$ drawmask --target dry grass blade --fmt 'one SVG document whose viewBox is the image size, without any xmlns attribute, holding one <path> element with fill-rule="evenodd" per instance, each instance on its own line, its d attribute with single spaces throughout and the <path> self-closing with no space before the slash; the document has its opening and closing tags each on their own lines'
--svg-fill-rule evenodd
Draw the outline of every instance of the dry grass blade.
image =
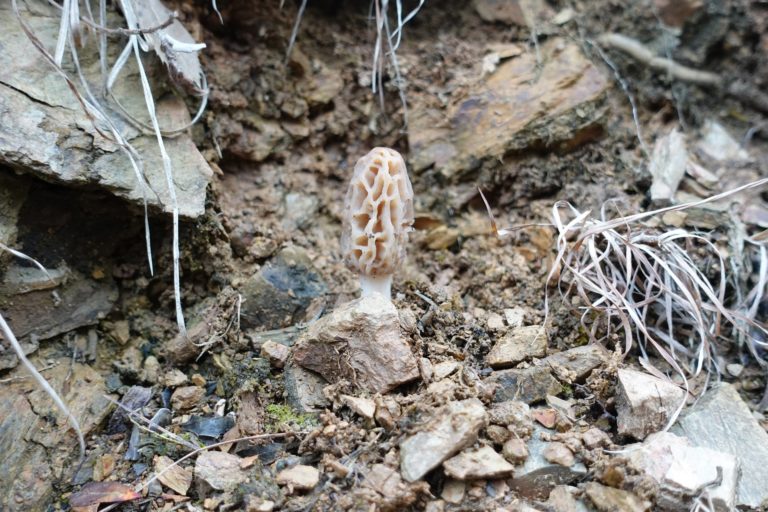
<svg viewBox="0 0 768 512">
<path fill-rule="evenodd" d="M 765 339 L 768 328 L 756 319 L 758 307 L 765 296 L 768 279 L 768 248 L 765 241 L 747 237 L 746 242 L 756 247 L 760 263 L 757 280 L 748 294 L 733 293 L 734 278 L 726 271 L 736 265 L 732 257 L 726 258 L 707 234 L 675 229 L 665 232 L 640 224 L 641 220 L 670 211 L 686 209 L 722 199 L 743 191 L 764 186 L 768 179 L 761 179 L 702 200 L 637 214 L 608 218 L 607 205 L 602 208 L 599 217 L 593 217 L 591 211 L 581 212 L 568 202 L 560 201 L 552 207 L 553 225 L 557 232 L 555 260 L 548 275 L 547 284 L 556 286 L 564 304 L 573 304 L 573 296 L 577 297 L 583 331 L 596 343 L 610 342 L 620 335 L 624 356 L 636 347 L 640 352 L 640 362 L 649 372 L 662 378 L 669 378 L 663 371 L 653 366 L 651 355 L 659 356 L 681 379 L 687 391 L 689 378 L 702 375 L 707 382 L 711 375 L 720 373 L 717 347 L 733 335 L 744 342 L 758 363 L 767 365 L 759 352 L 767 346 Z M 497 229 L 495 219 L 491 216 L 492 227 L 499 237 L 513 231 Z M 548 288 L 545 298 L 545 315 L 549 314 L 551 299 Z M 682 402 L 668 424 L 673 424 L 684 404 Z"/>
</svg>

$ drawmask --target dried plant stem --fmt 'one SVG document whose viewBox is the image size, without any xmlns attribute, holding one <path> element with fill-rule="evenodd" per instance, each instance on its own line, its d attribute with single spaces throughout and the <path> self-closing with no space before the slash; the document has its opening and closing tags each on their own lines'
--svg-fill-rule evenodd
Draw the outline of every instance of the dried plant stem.
<svg viewBox="0 0 768 512">
<path fill-rule="evenodd" d="M 763 112 L 768 112 L 768 95 L 752 86 L 740 80 L 725 80 L 721 75 L 684 66 L 668 58 L 659 57 L 639 41 L 621 34 L 605 33 L 598 38 L 599 44 L 622 51 L 636 60 L 657 71 L 661 71 L 678 80 L 702 86 L 716 88 L 737 99 Z"/>
</svg>

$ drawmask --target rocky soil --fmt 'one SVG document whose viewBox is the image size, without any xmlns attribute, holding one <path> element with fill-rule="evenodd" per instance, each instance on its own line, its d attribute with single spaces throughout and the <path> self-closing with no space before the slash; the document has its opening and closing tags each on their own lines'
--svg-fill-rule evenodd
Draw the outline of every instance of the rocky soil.
<svg viewBox="0 0 768 512">
<path fill-rule="evenodd" d="M 166 140 L 179 203 L 182 296 L 188 336 L 180 334 L 175 321 L 170 203 L 155 137 L 112 112 L 144 161 L 154 274 L 147 263 L 142 189 L 124 153 L 104 138 L 63 81 L 30 43 L 7 0 L 0 4 L 0 242 L 42 262 L 50 276 L 4 251 L 0 256 L 0 308 L 32 362 L 65 400 L 87 437 L 84 460 L 71 426 L 0 336 L 0 510 L 250 510 L 604 511 L 768 509 L 768 442 L 763 351 L 751 351 L 729 330 L 719 333 L 713 352 L 717 371 L 692 376 L 687 387 L 660 353 L 626 348 L 619 330 L 606 335 L 606 323 L 549 278 L 557 252 L 551 210 L 562 199 L 581 211 L 633 213 L 705 197 L 768 175 L 768 50 L 768 10 L 764 2 L 744 0 L 555 1 L 521 0 L 428 1 L 406 27 L 397 53 L 402 81 L 385 65 L 381 95 L 370 90 L 376 26 L 368 2 L 309 0 L 291 54 L 285 55 L 300 3 L 262 0 L 219 2 L 221 20 L 209 2 L 167 1 L 194 39 L 207 44 L 200 57 L 211 91 L 206 113 L 194 127 Z M 356 160 L 376 146 L 392 146 L 405 156 L 415 194 L 416 218 L 406 260 L 394 278 L 392 304 L 378 296 L 359 299 L 358 277 L 343 264 L 339 238 L 347 183 Z M 658 232 L 699 229 L 734 265 L 725 294 L 736 296 L 736 282 L 760 283 L 760 259 L 742 256 L 733 240 L 766 240 L 768 200 L 763 188 L 716 203 L 648 218 L 640 227 Z M 184 126 L 199 101 L 174 88 L 162 63 L 149 54 L 145 59 L 163 127 Z M 640 41 L 653 55 L 718 77 L 717 83 L 680 79 L 660 60 L 643 62 L 600 36 L 614 32 Z M 18 4 L 25 20 L 49 50 L 54 47 L 62 11 L 52 4 L 31 0 Z M 138 67 L 129 62 L 114 91 L 128 112 L 143 112 Z M 88 80 L 98 83 L 97 37 L 89 37 L 80 51 Z M 499 228 L 527 226 L 497 237 L 479 190 L 487 197 Z M 702 257 L 703 273 L 715 279 L 721 268 Z M 120 13 L 108 6 L 110 24 L 124 23 Z M 761 323 L 768 308 L 764 300 L 755 311 Z"/>
</svg>

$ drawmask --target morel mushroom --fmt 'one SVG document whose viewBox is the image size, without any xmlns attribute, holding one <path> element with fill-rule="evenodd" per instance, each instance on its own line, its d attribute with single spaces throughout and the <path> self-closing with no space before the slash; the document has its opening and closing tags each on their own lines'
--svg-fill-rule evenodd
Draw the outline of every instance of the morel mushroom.
<svg viewBox="0 0 768 512">
<path fill-rule="evenodd" d="M 375 148 L 356 163 L 346 197 L 341 244 L 346 261 L 350 269 L 359 273 L 363 297 L 377 293 L 391 299 L 392 274 L 405 257 L 405 245 L 414 220 L 412 188 L 403 158 L 398 152 L 388 148 Z"/>
</svg>

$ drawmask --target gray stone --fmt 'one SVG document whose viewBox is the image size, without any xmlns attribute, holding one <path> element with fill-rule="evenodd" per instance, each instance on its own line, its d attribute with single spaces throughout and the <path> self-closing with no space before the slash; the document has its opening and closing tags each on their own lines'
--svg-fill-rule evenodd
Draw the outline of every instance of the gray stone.
<svg viewBox="0 0 768 512">
<path fill-rule="evenodd" d="M 289 362 L 284 370 L 284 378 L 287 401 L 293 409 L 303 413 L 312 413 L 321 411 L 331 404 L 323 394 L 323 389 L 328 383 L 315 373 L 300 367 L 294 363 Z"/>
<path fill-rule="evenodd" d="M 94 325 L 110 311 L 118 296 L 118 292 L 114 282 L 110 278 L 99 281 L 89 278 L 77 271 L 63 267 L 49 270 L 52 280 L 38 269 L 11 264 L 3 275 L 0 284 L 0 307 L 3 311 L 7 321 L 18 338 L 23 339 L 33 336 L 40 340 L 49 338 L 88 325 Z"/>
<path fill-rule="evenodd" d="M 284 485 L 296 490 L 305 491 L 311 490 L 318 485 L 320 473 L 316 468 L 304 465 L 297 465 L 290 468 L 284 469 L 277 474 L 276 480 L 279 485 Z"/>
<path fill-rule="evenodd" d="M 546 355 L 547 343 L 547 337 L 546 332 L 543 326 L 524 326 L 513 329 L 502 337 L 494 346 L 486 357 L 486 361 L 492 368 L 496 369 L 507 368 L 525 360 L 535 357 L 543 357 Z"/>
<path fill-rule="evenodd" d="M 544 401 L 547 395 L 557 395 L 563 388 L 551 374 L 549 368 L 542 366 L 535 366 L 525 369 L 513 369 L 494 372 L 488 380 L 500 384 L 494 396 L 494 402 L 500 402 L 510 400 L 518 400 L 530 404 Z"/>
<path fill-rule="evenodd" d="M 3 464 L 0 473 L 0 510 L 7 511 L 48 510 L 54 497 L 53 486 L 59 482 L 70 481 L 77 466 L 78 445 L 76 438 L 66 418 L 24 368 L 17 368 L 9 373 L 0 393 L 0 455 Z M 47 380 L 60 394 L 79 424 L 87 440 L 89 436 L 99 425 L 103 425 L 112 407 L 105 395 L 105 386 L 102 376 L 89 366 L 77 363 L 73 365 L 70 357 L 55 360 L 55 366 L 43 373 Z"/>
<path fill-rule="evenodd" d="M 492 448 L 488 446 L 484 446 L 478 449 L 465 451 L 445 461 L 443 466 L 447 475 L 460 480 L 479 479 L 493 479 L 504 478 L 512 474 L 514 470 L 514 466 L 508 462 Z"/>
<path fill-rule="evenodd" d="M 477 438 L 478 433 L 487 424 L 487 414 L 481 402 L 475 398 L 452 402 L 440 409 L 435 414 L 417 433 L 410 436 L 400 444 L 401 470 L 404 479 L 410 482 L 420 479 L 447 459 L 473 443 Z"/>
<path fill-rule="evenodd" d="M 420 377 L 416 357 L 412 354 L 409 344 L 401 335 L 397 310 L 390 300 L 378 294 L 374 294 L 353 301 L 338 307 L 327 316 L 312 324 L 293 346 L 293 360 L 304 368 L 317 372 L 328 381 L 334 383 L 344 379 L 361 389 L 380 393 L 384 393 Z"/>
<path fill-rule="evenodd" d="M 314 195 L 308 195 L 297 192 L 290 192 L 284 197 L 284 201 L 282 207 L 281 223 L 284 229 L 289 232 L 305 228 L 313 222 L 316 217 L 319 206 L 319 199 Z"/>
<path fill-rule="evenodd" d="M 605 363 L 608 359 L 610 354 L 602 347 L 594 344 L 590 344 L 569 349 L 558 353 L 552 354 L 537 362 L 538 365 L 550 367 L 552 371 L 557 377 L 569 382 L 583 382 L 586 377 L 596 368 Z"/>
<path fill-rule="evenodd" d="M 586 467 L 580 462 L 576 462 L 571 466 L 567 467 L 559 464 L 554 464 L 546 460 L 544 455 L 550 443 L 541 439 L 541 433 L 554 433 L 538 426 L 528 443 L 529 455 L 522 467 L 516 469 L 514 478 L 510 482 L 510 487 L 524 497 L 532 499 L 547 499 L 552 489 L 558 485 L 570 484 L 585 476 L 587 472 Z"/>
<path fill-rule="evenodd" d="M 507 460 L 515 464 L 523 463 L 529 455 L 526 442 L 522 439 L 518 438 L 513 438 L 505 442 L 502 449 L 502 453 Z"/>
<path fill-rule="evenodd" d="M 617 420 L 618 434 L 623 435 L 628 435 L 640 440 L 644 439 L 647 435 L 659 431 L 665 427 L 677 408 L 682 406 L 685 394 L 683 390 L 671 383 L 657 378 L 642 372 L 632 370 L 620 369 L 618 373 L 618 382 L 616 394 L 616 399 L 618 416 Z"/>
<path fill-rule="evenodd" d="M 533 430 L 533 421 L 529 406 L 523 402 L 510 400 L 494 404 L 489 412 L 489 417 L 490 423 L 506 427 L 513 432 L 520 438 L 525 438 L 529 437 Z"/>
<path fill-rule="evenodd" d="M 706 392 L 702 398 L 681 415 L 677 423 L 671 431 L 687 438 L 691 444 L 730 454 L 736 457 L 741 468 L 741 476 L 739 480 L 736 501 L 736 508 L 746 508 L 759 509 L 768 505 L 768 463 L 768 434 L 752 415 L 748 406 L 730 384 L 722 383 Z"/>
<path fill-rule="evenodd" d="M 224 491 L 233 489 L 239 484 L 247 481 L 247 474 L 241 469 L 240 465 L 242 459 L 238 456 L 223 452 L 214 450 L 200 452 L 195 463 L 194 475 L 197 480 L 205 483 L 215 490 L 220 490 Z"/>
<path fill-rule="evenodd" d="M 583 502 L 575 496 L 579 492 L 578 488 L 562 485 L 556 487 L 552 490 L 546 503 L 551 508 L 552 512 L 589 512 L 589 510 Z"/>
<path fill-rule="evenodd" d="M 171 402 L 172 408 L 176 411 L 183 411 L 191 409 L 201 404 L 201 402 L 205 395 L 205 391 L 202 387 L 194 386 L 184 386 L 176 388 L 171 397 Z"/>
<path fill-rule="evenodd" d="M 698 144 L 699 151 L 706 155 L 716 162 L 725 162 L 729 161 L 742 162 L 749 159 L 749 153 L 741 147 L 738 141 L 729 133 L 727 129 L 717 122 L 713 120 L 707 120 L 702 129 L 701 139 Z"/>
<path fill-rule="evenodd" d="M 614 512 L 618 511 L 627 512 L 644 512 L 650 509 L 650 503 L 627 491 L 609 487 L 593 482 L 589 482 L 585 488 L 585 492 L 598 511 L 603 512 Z"/>
<path fill-rule="evenodd" d="M 564 443 L 558 442 L 550 442 L 542 453 L 543 457 L 548 461 L 562 466 L 569 467 L 575 463 L 575 458 L 573 453 Z"/>
<path fill-rule="evenodd" d="M 444 484 L 441 494 L 441 498 L 447 502 L 453 504 L 458 504 L 463 501 L 466 489 L 466 484 L 464 481 L 452 479 L 447 479 Z"/>
<path fill-rule="evenodd" d="M 690 446 L 687 439 L 668 432 L 660 432 L 650 435 L 642 444 L 629 447 L 627 456 L 632 467 L 640 473 L 651 476 L 659 485 L 657 504 L 660 510 L 683 511 L 691 509 L 693 498 L 700 496 L 713 504 L 715 512 L 727 512 L 734 509 L 739 470 L 737 459 L 732 455 L 707 448 Z"/>
<path fill-rule="evenodd" d="M 366 419 L 373 419 L 376 411 L 376 405 L 374 401 L 370 399 L 361 397 L 357 397 L 346 395 L 341 395 L 340 398 L 341 402 L 357 414 Z"/>
<path fill-rule="evenodd" d="M 285 345 L 268 340 L 261 345 L 260 352 L 261 356 L 268 359 L 273 367 L 278 368 L 283 368 L 290 354 L 290 349 Z"/>
<path fill-rule="evenodd" d="M 244 327 L 258 327 L 264 329 L 279 329 L 307 320 L 307 311 L 314 302 L 322 299 L 327 290 L 326 285 L 318 271 L 312 264 L 311 259 L 303 248 L 291 246 L 283 249 L 244 284 L 241 291 L 244 299 L 241 308 L 241 321 Z"/>
<path fill-rule="evenodd" d="M 685 136 L 674 129 L 667 135 L 659 138 L 656 142 L 649 165 L 649 171 L 652 177 L 652 182 L 650 193 L 652 201 L 663 201 L 667 204 L 674 200 L 675 193 L 686 171 L 688 159 Z"/>
<path fill-rule="evenodd" d="M 3 36 L 3 50 L 0 54 L 0 67 L 3 71 L 0 81 L 0 115 L 15 122 L 0 124 L 0 163 L 45 180 L 70 186 L 102 188 L 137 205 L 142 205 L 142 190 L 128 159 L 118 147 L 98 133 L 63 79 L 50 66 L 27 38 L 11 10 L 10 4 L 0 5 L 0 32 Z M 172 162 L 180 216 L 192 218 L 204 213 L 207 186 L 212 176 L 212 171 L 188 134 L 165 139 L 165 146 Z M 144 135 L 120 118 L 116 120 L 124 135 L 142 156 L 145 176 L 150 186 L 146 194 L 149 205 L 170 212 L 171 203 L 158 147 L 154 135 Z M 22 15 L 48 49 L 55 46 L 61 12 L 42 2 L 34 2 L 34 16 L 22 6 Z M 131 58 L 118 81 L 115 93 L 129 111 L 142 118 L 147 114 L 135 64 Z M 161 126 L 171 128 L 185 124 L 189 119 L 187 108 L 183 101 L 171 95 L 156 104 Z M 95 44 L 90 44 L 81 49 L 85 74 L 95 83 L 100 81 Z M 156 98 L 160 94 L 155 86 Z"/>
</svg>

